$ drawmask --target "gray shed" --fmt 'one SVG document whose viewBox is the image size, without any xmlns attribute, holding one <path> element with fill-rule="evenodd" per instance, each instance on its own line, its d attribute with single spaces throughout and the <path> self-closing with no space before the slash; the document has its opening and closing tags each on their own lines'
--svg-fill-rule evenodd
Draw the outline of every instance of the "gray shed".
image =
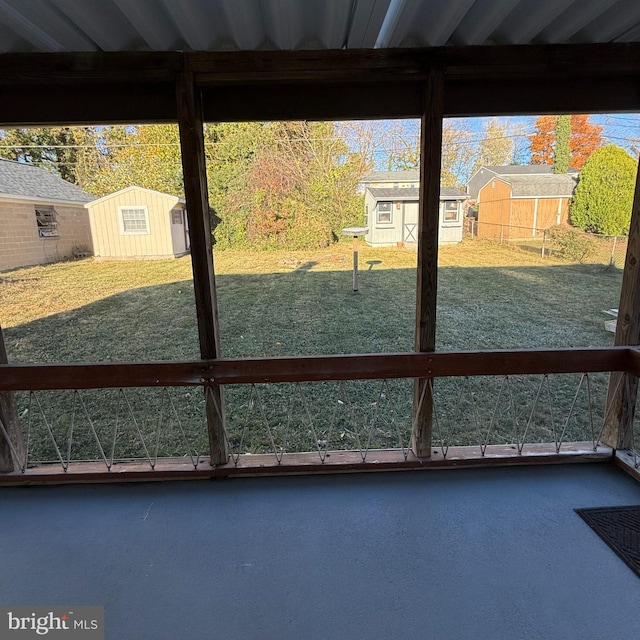
<svg viewBox="0 0 640 640">
<path fill-rule="evenodd" d="M 372 246 L 390 246 L 407 243 L 412 244 L 417 243 L 418 233 L 418 200 L 419 188 L 367 188 L 365 192 L 365 207 L 366 225 L 369 230 L 365 237 L 366 242 Z M 463 206 L 467 196 L 463 191 L 450 187 L 442 187 L 440 193 L 439 224 L 439 244 L 453 244 L 461 241 L 463 232 Z"/>
</svg>

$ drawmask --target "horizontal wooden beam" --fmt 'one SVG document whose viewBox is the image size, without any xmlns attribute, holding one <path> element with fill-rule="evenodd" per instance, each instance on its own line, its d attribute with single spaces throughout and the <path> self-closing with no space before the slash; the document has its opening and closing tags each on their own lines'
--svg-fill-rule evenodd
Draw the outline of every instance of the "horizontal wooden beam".
<svg viewBox="0 0 640 640">
<path fill-rule="evenodd" d="M 591 442 L 565 443 L 558 454 L 554 444 L 526 444 L 522 454 L 518 454 L 514 445 L 490 445 L 483 456 L 478 447 L 450 447 L 446 457 L 436 447 L 430 459 L 420 459 L 409 453 L 406 458 L 402 450 L 370 450 L 364 462 L 359 451 L 331 451 L 323 463 L 317 453 L 285 453 L 280 464 L 272 454 L 240 456 L 237 466 L 232 462 L 214 467 L 209 466 L 208 459 L 202 459 L 197 469 L 183 458 L 159 459 L 152 470 L 146 461 L 115 463 L 109 471 L 102 462 L 71 463 L 66 472 L 58 465 L 50 464 L 29 468 L 24 473 L 16 472 L 0 475 L 0 485 L 26 485 L 101 482 L 127 482 L 201 479 L 206 480 L 239 477 L 341 473 L 352 472 L 413 470 L 437 470 L 461 468 L 540 465 L 593 462 L 611 462 L 614 452 L 608 447 L 599 446 L 595 451 Z"/>
<path fill-rule="evenodd" d="M 625 347 L 570 349 L 415 353 L 227 359 L 177 362 L 75 364 L 26 364 L 0 365 L 0 391 L 181 386 L 215 384 L 240 384 L 365 379 L 498 375 L 554 374 L 594 372 L 627 371 L 635 365 L 635 350 Z"/>
<path fill-rule="evenodd" d="M 423 86 L 431 68 L 443 69 L 445 94 L 444 116 L 532 113 L 640 111 L 640 43 L 615 44 L 503 46 L 335 51 L 185 53 L 174 52 L 0 54 L 0 126 L 176 121 L 175 84 L 178 74 L 185 69 L 194 74 L 196 86 L 203 91 L 206 120 L 332 119 L 417 117 L 423 110 Z"/>
</svg>

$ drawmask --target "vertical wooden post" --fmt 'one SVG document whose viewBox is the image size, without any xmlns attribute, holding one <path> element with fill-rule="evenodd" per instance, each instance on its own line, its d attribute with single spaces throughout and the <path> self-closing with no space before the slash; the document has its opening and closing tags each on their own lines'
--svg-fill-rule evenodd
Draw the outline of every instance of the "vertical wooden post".
<svg viewBox="0 0 640 640">
<path fill-rule="evenodd" d="M 0 392 L 0 419 L 11 444 L 5 438 L 4 432 L 0 429 L 0 472 L 5 473 L 19 470 L 24 463 L 26 455 L 24 439 L 20 426 L 14 392 Z M 1 325 L 0 328 L 0 364 L 8 364 L 8 360 Z"/>
<path fill-rule="evenodd" d="M 436 305 L 438 254 L 439 208 L 442 143 L 444 81 L 442 70 L 431 68 L 425 89 L 425 99 L 421 124 L 420 153 L 420 180 L 417 257 L 417 289 L 415 350 L 419 352 L 435 351 L 436 327 Z M 433 410 L 433 398 L 427 378 L 416 379 L 414 386 L 412 448 L 417 457 L 431 457 Z"/>
<path fill-rule="evenodd" d="M 636 182 L 628 242 L 619 306 L 614 345 L 640 345 L 640 170 Z M 638 378 L 628 373 L 612 372 L 610 376 L 605 411 L 605 423 L 602 439 L 603 443 L 616 449 L 630 448 L 632 444 L 632 431 L 638 385 Z"/>
<path fill-rule="evenodd" d="M 220 357 L 218 317 L 213 258 L 204 142 L 202 104 L 194 85 L 193 72 L 183 72 L 177 77 L 177 109 L 189 230 L 201 358 L 214 359 Z M 225 417 L 223 389 L 215 384 L 206 394 L 206 413 L 212 466 L 227 463 L 229 455 L 225 429 Z"/>
</svg>

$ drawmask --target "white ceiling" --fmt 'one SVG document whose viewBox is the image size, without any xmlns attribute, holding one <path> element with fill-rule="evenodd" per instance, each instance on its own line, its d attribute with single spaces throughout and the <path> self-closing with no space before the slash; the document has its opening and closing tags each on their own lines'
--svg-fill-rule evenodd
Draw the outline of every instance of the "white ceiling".
<svg viewBox="0 0 640 640">
<path fill-rule="evenodd" d="M 193 51 L 340 49 L 502 44 L 628 42 L 640 40 L 640 0 L 0 0 L 0 52 L 121 51 Z"/>
</svg>

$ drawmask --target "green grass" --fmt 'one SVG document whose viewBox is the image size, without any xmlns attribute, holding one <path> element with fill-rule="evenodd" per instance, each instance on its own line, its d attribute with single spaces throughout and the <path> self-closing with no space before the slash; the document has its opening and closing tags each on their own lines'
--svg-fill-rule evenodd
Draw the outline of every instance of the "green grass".
<svg viewBox="0 0 640 640">
<path fill-rule="evenodd" d="M 415 308 L 415 253 L 405 249 L 360 247 L 360 293 L 351 291 L 351 244 L 342 242 L 328 250 L 311 252 L 217 252 L 215 256 L 220 316 L 221 348 L 224 357 L 411 351 L 413 347 Z M 189 257 L 171 261 L 127 262 L 80 261 L 6 272 L 0 275 L 0 316 L 11 362 L 71 362 L 194 359 L 199 352 Z M 564 263 L 554 258 L 542 259 L 534 253 L 478 240 L 441 248 L 438 281 L 437 348 L 444 350 L 612 345 L 612 335 L 604 331 L 602 309 L 618 306 L 621 270 Z M 329 448 L 394 447 L 408 442 L 411 410 L 411 381 L 387 382 L 362 382 L 267 386 L 252 392 L 249 387 L 226 388 L 230 441 L 239 451 L 270 451 L 271 442 L 287 451 L 315 449 L 318 441 Z M 116 458 L 142 455 L 136 423 L 151 454 L 184 455 L 188 449 L 176 423 L 179 417 L 192 449 L 206 452 L 202 393 L 197 389 L 171 389 L 175 411 L 158 390 L 130 390 L 131 411 L 116 391 L 82 392 L 92 421 L 90 425 L 76 398 L 72 458 L 97 457 L 93 427 L 107 455 L 110 451 L 116 411 L 119 416 Z M 456 415 L 459 380 L 438 380 L 436 387 L 438 426 L 446 444 L 468 444 L 484 440 L 473 419 L 474 405 L 484 430 L 498 407 L 489 441 L 498 443 L 514 441 L 513 411 L 521 436 L 535 398 L 539 378 L 521 377 L 512 380 L 511 396 L 504 390 L 499 402 L 500 380 L 479 378 L 465 392 Z M 49 392 L 39 395 L 48 422 L 59 441 L 65 441 L 72 422 L 73 395 Z M 556 375 L 551 381 L 555 422 L 559 425 L 567 413 L 580 377 Z M 41 414 L 33 404 L 30 410 L 34 457 L 41 459 L 57 457 Z M 554 440 L 548 408 L 541 403 L 526 439 L 530 441 Z M 582 413 L 569 424 L 569 440 L 588 438 L 585 391 L 577 404 Z M 593 405 L 600 407 L 606 385 L 606 376 L 592 376 Z M 28 397 L 21 397 L 21 412 L 27 409 Z M 163 425 L 157 438 L 162 404 Z"/>
</svg>

